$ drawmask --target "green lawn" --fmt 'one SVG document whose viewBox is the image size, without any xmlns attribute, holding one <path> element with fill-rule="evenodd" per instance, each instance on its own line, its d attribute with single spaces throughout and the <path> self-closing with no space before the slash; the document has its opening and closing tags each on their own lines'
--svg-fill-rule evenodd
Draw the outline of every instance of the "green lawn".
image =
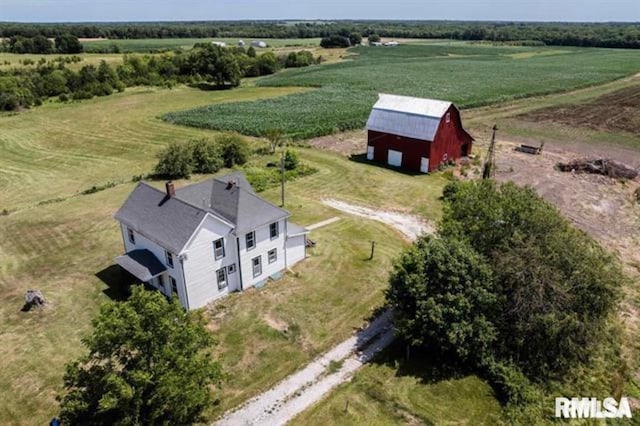
<svg viewBox="0 0 640 426">
<path fill-rule="evenodd" d="M 375 360 L 358 371 L 352 381 L 340 386 L 327 397 L 295 418 L 290 424 L 295 425 L 321 424 L 332 425 L 352 425 L 356 424 L 379 425 L 395 425 L 418 424 L 432 425 L 449 424 L 494 425 L 501 423 L 501 407 L 494 397 L 491 387 L 475 376 L 456 377 L 440 372 L 437 366 L 416 358 L 406 362 L 404 348 L 400 345 L 394 344 L 378 356 Z"/>
<path fill-rule="evenodd" d="M 638 72 L 640 68 L 640 56 L 629 50 L 566 48 L 498 47 L 467 45 L 416 45 L 387 48 L 360 47 L 351 49 L 352 59 L 332 64 L 289 70 L 260 79 L 257 84 L 264 87 L 300 86 L 318 88 L 304 93 L 253 102 L 209 106 L 166 115 L 168 121 L 204 128 L 233 130 L 250 135 L 259 135 L 269 127 L 280 127 L 293 137 L 302 139 L 349 129 L 362 128 L 379 92 L 401 94 L 450 100 L 464 108 L 503 102 L 530 96 L 574 89 L 613 80 Z"/>
</svg>

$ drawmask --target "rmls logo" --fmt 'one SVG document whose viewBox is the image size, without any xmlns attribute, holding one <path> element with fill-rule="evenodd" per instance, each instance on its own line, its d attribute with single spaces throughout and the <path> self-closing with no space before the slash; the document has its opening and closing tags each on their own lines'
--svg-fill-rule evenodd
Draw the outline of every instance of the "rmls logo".
<svg viewBox="0 0 640 426">
<path fill-rule="evenodd" d="M 630 406 L 627 397 L 622 397 L 619 403 L 613 398 L 607 398 L 601 401 L 596 398 L 565 398 L 561 397 L 555 399 L 555 417 L 560 418 L 593 418 L 597 419 L 612 418 L 632 418 Z"/>
</svg>

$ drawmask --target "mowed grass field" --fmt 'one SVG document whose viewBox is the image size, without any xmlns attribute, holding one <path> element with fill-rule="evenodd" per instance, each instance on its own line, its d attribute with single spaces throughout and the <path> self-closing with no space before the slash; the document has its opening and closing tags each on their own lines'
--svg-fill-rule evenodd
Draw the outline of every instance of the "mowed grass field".
<svg viewBox="0 0 640 426">
<path fill-rule="evenodd" d="M 51 104 L 18 114 L 1 116 L 0 175 L 3 184 L 2 207 L 12 212 L 0 218 L 0 354 L 0 422 L 12 424 L 46 423 L 57 411 L 56 395 L 61 391 L 64 365 L 83 351 L 80 339 L 90 331 L 90 320 L 115 291 L 108 286 L 113 259 L 122 252 L 122 240 L 112 216 L 135 185 L 130 176 L 149 172 L 155 163 L 155 154 L 170 141 L 212 136 L 213 132 L 168 125 L 157 117 L 175 107 L 275 95 L 293 89 L 248 87 L 226 92 L 202 92 L 184 87 L 173 90 L 133 90 L 111 97 L 63 105 Z M 352 333 L 382 302 L 390 263 L 407 244 L 397 232 L 382 224 L 344 215 L 319 203 L 325 196 L 379 208 L 402 209 L 436 220 L 440 213 L 439 195 L 447 181 L 443 175 L 409 176 L 385 168 L 359 163 L 331 153 L 299 148 L 301 160 L 318 169 L 317 173 L 288 184 L 287 205 L 297 223 L 307 225 L 338 215 L 342 220 L 312 233 L 319 246 L 309 252 L 310 258 L 295 269 L 295 273 L 258 291 L 234 295 L 214 306 L 209 313 L 212 331 L 220 342 L 215 351 L 229 374 L 220 404 L 211 414 L 211 418 L 272 385 Z M 48 302 L 43 311 L 21 312 L 25 290 L 40 289 Z M 79 195 L 81 190 L 110 181 L 122 182 L 117 186 L 89 195 Z M 371 240 L 378 242 L 375 262 L 367 261 Z M 280 197 L 277 187 L 263 194 L 276 203 Z M 263 166 L 273 158 L 255 156 L 253 166 Z"/>
<path fill-rule="evenodd" d="M 16 54 L 4 52 L 0 52 L 0 70 L 18 67 L 30 67 L 35 68 L 39 60 L 43 59 L 50 61 L 59 57 L 70 57 L 77 56 L 83 59 L 79 62 L 66 64 L 68 68 L 76 70 L 80 69 L 83 65 L 92 65 L 97 66 L 103 60 L 113 66 L 116 66 L 122 63 L 123 54 L 110 54 L 88 53 L 84 53 L 76 55 L 60 55 L 54 54 L 50 55 L 30 54 Z M 24 60 L 31 60 L 35 64 L 28 65 L 24 65 Z"/>
<path fill-rule="evenodd" d="M 169 111 L 212 102 L 227 102 L 271 97 L 299 91 L 299 88 L 268 88 L 248 87 L 230 91 L 203 91 L 180 87 L 172 90 L 164 90 L 149 88 L 129 89 L 125 92 L 100 99 L 64 104 L 54 102 L 17 114 L 0 116 L 1 127 L 0 138 L 0 185 L 4 188 L 0 195 L 0 209 L 12 210 L 35 206 L 40 202 L 74 195 L 92 186 L 114 181 L 129 181 L 133 176 L 148 173 L 156 162 L 156 153 L 169 142 L 207 136 L 210 132 L 169 125 L 158 117 Z"/>
<path fill-rule="evenodd" d="M 359 47 L 350 49 L 351 59 L 337 63 L 286 71 L 258 80 L 257 85 L 267 87 L 282 87 L 299 86 L 316 88 L 305 93 L 253 102 L 209 106 L 170 114 L 165 117 L 168 121 L 197 127 L 224 130 L 232 130 L 251 135 L 260 135 L 269 127 L 279 127 L 295 138 L 301 139 L 363 127 L 370 110 L 380 92 L 451 100 L 460 107 L 467 108 L 503 102 L 535 95 L 571 90 L 620 78 L 640 71 L 640 56 L 634 51 L 602 49 L 511 47 L 497 47 L 481 45 L 411 44 L 393 48 L 375 47 Z"/>
</svg>

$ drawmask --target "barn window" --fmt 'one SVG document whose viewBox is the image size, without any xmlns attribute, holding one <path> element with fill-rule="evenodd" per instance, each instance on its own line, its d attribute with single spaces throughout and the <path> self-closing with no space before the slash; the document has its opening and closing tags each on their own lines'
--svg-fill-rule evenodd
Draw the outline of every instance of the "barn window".
<svg viewBox="0 0 640 426">
<path fill-rule="evenodd" d="M 450 123 L 450 114 L 451 113 L 447 112 L 445 118 L 446 123 Z"/>
</svg>

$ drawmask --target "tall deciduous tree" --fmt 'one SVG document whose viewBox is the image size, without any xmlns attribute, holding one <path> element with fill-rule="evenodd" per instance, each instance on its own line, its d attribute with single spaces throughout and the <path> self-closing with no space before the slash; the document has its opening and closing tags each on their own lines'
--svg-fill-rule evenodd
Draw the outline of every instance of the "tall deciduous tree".
<svg viewBox="0 0 640 426">
<path fill-rule="evenodd" d="M 83 341 L 90 352 L 68 365 L 64 378 L 66 391 L 61 400 L 61 416 L 63 424 L 95 424 L 100 425 L 123 424 L 189 424 L 201 420 L 201 414 L 213 401 L 212 388 L 220 382 L 222 375 L 220 366 L 211 359 L 212 336 L 206 329 L 199 314 L 184 311 L 176 299 L 170 302 L 159 292 L 149 292 L 138 286 L 127 302 L 111 302 L 102 306 L 99 316 L 93 321 L 93 333 Z"/>
<path fill-rule="evenodd" d="M 396 313 L 395 326 L 400 335 L 412 345 L 432 347 L 445 355 L 453 355 L 464 362 L 481 363 L 488 356 L 492 356 L 491 345 L 496 338 L 496 330 L 491 321 L 493 308 L 496 302 L 490 266 L 468 244 L 453 240 L 438 239 L 430 236 L 423 236 L 395 263 L 386 297 Z"/>
</svg>

